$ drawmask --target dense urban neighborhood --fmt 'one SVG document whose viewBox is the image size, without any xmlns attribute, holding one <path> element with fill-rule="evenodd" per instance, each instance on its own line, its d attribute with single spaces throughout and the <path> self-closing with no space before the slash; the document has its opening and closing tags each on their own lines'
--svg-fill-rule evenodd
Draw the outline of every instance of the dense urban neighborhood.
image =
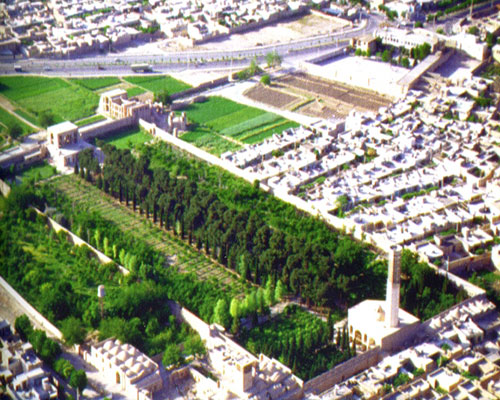
<svg viewBox="0 0 500 400">
<path fill-rule="evenodd" d="M 500 27 L 500 4 L 492 0 L 296 1 L 231 0 L 197 1 L 32 1 L 10 0 L 0 3 L 0 396 L 1 400 L 96 399 L 164 400 L 177 399 L 368 399 L 500 399 Z"/>
</svg>

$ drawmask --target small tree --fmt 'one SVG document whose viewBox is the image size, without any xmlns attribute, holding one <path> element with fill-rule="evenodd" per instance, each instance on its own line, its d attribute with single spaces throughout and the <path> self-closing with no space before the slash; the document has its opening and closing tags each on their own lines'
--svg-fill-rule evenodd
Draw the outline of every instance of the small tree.
<svg viewBox="0 0 500 400">
<path fill-rule="evenodd" d="M 226 328 L 226 329 L 229 328 L 231 321 L 231 317 L 229 313 L 227 302 L 223 299 L 219 299 L 216 304 L 214 311 L 214 322 L 215 322 L 222 326 Z"/>
<path fill-rule="evenodd" d="M 24 314 L 16 318 L 14 326 L 15 330 L 19 335 L 23 341 L 26 341 L 28 337 L 33 332 L 33 328 L 29 319 L 26 314 Z"/>
<path fill-rule="evenodd" d="M 266 54 L 266 58 L 267 66 L 270 67 L 280 66 L 282 61 L 280 55 L 275 51 L 274 51 Z"/>
<path fill-rule="evenodd" d="M 275 296 L 274 296 L 276 301 L 280 301 L 282 300 L 285 293 L 285 288 L 280 279 L 277 283 L 275 290 Z"/>
<path fill-rule="evenodd" d="M 76 369 L 71 373 L 69 383 L 73 388 L 77 389 L 79 394 L 82 394 L 83 391 L 87 385 L 88 381 L 87 382 L 87 377 L 85 371 L 82 369 L 76 370 Z"/>
<path fill-rule="evenodd" d="M 177 366 L 181 365 L 184 361 L 184 358 L 177 344 L 173 343 L 167 345 L 165 350 L 164 353 L 162 361 L 164 366 L 166 367 L 171 365 L 173 366 Z"/>
<path fill-rule="evenodd" d="M 270 76 L 266 74 L 261 77 L 260 82 L 265 85 L 269 86 L 271 82 Z"/>
<path fill-rule="evenodd" d="M 46 128 L 47 127 L 54 124 L 55 120 L 54 116 L 52 113 L 45 111 L 39 116 L 39 124 Z"/>
<path fill-rule="evenodd" d="M 86 331 L 80 320 L 74 317 L 69 317 L 61 322 L 61 332 L 63 333 L 63 337 L 65 341 L 68 345 L 81 344 L 84 340 L 86 335 Z"/>
<path fill-rule="evenodd" d="M 23 132 L 23 131 L 20 125 L 16 123 L 17 124 L 12 125 L 9 130 L 9 136 L 13 139 L 17 139 Z"/>
</svg>

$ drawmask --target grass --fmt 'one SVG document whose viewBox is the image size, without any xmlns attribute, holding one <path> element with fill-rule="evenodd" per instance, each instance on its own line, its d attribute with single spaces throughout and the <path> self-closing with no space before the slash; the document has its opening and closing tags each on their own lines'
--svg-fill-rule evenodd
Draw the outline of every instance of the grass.
<svg viewBox="0 0 500 400">
<path fill-rule="evenodd" d="M 221 136 L 228 136 L 240 142 L 250 144 L 257 143 L 271 136 L 275 133 L 280 133 L 287 128 L 299 126 L 295 122 L 285 119 L 278 115 L 263 110 L 237 103 L 221 97 L 214 96 L 202 103 L 194 103 L 184 109 L 189 120 L 202 128 L 204 126 L 210 128 L 221 135 L 213 135 L 201 134 L 199 130 L 195 133 L 182 135 L 182 139 L 187 141 L 218 155 L 226 151 L 233 151 L 234 146 L 229 146 L 221 140 Z M 216 148 L 220 145 L 224 148 Z"/>
<path fill-rule="evenodd" d="M 129 98 L 131 98 L 135 96 L 137 96 L 146 92 L 146 90 L 140 87 L 133 87 L 126 89 L 127 94 Z"/>
<path fill-rule="evenodd" d="M 33 114 L 21 109 L 15 109 L 14 112 L 18 115 L 22 117 L 28 121 L 35 125 L 39 125 L 39 121 L 38 120 Z"/>
<path fill-rule="evenodd" d="M 94 91 L 121 83 L 121 79 L 114 77 L 103 77 L 99 78 L 91 78 L 75 79 L 71 79 L 71 81 L 87 89 Z"/>
<path fill-rule="evenodd" d="M 27 180 L 33 179 L 36 181 L 44 180 L 53 176 L 57 174 L 55 167 L 48 165 L 45 161 L 41 164 L 35 165 L 28 168 L 20 172 L 19 176 L 22 181 Z"/>
<path fill-rule="evenodd" d="M 147 133 L 139 127 L 136 127 L 129 129 L 113 135 L 102 140 L 107 143 L 111 144 L 121 149 L 134 148 L 137 144 L 141 144 L 152 140 L 152 136 Z"/>
<path fill-rule="evenodd" d="M 76 125 L 79 126 L 83 126 L 87 125 L 107 119 L 103 116 L 98 114 L 75 122 Z"/>
<path fill-rule="evenodd" d="M 125 77 L 124 80 L 128 82 L 141 87 L 154 93 L 159 93 L 165 91 L 170 94 L 181 92 L 190 88 L 191 86 L 181 81 L 175 79 L 169 76 L 153 76 L 149 75 L 147 76 L 133 76 Z"/>
<path fill-rule="evenodd" d="M 195 129 L 181 136 L 181 139 L 198 147 L 212 154 L 219 156 L 223 153 L 229 151 L 233 152 L 238 150 L 242 147 L 237 144 L 227 140 L 222 136 L 221 136 L 216 133 L 206 129 L 200 128 L 195 128 Z"/>
<path fill-rule="evenodd" d="M 6 110 L 0 107 L 0 126 L 4 131 L 8 132 L 13 126 L 18 125 L 22 129 L 23 135 L 35 132 L 35 130 L 31 127 L 27 125 L 15 116 L 11 114 Z"/>
<path fill-rule="evenodd" d="M 13 102 L 18 104 L 23 110 L 38 117 L 45 112 L 53 114 L 56 123 L 67 120 L 74 121 L 94 114 L 99 100 L 99 96 L 86 88 L 59 78 L 52 78 L 25 76 L 10 76 L 8 77 L 0 77 L 0 93 Z"/>
</svg>

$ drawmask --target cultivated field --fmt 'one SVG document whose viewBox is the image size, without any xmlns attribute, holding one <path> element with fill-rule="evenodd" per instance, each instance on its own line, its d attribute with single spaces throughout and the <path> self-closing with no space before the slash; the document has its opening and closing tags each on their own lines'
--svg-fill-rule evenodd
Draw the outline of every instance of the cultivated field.
<svg viewBox="0 0 500 400">
<path fill-rule="evenodd" d="M 55 167 L 48 165 L 45 161 L 41 164 L 34 165 L 22 171 L 19 175 L 21 180 L 26 180 L 33 179 L 37 181 L 41 180 L 46 179 L 53 176 L 57 173 Z"/>
<path fill-rule="evenodd" d="M 0 150 L 4 147 L 6 142 L 8 141 L 8 137 L 9 133 L 13 127 L 18 126 L 21 130 L 21 135 L 24 135 L 32 133 L 35 131 L 33 128 L 27 125 L 6 110 L 0 106 Z"/>
<path fill-rule="evenodd" d="M 194 103 L 184 109 L 190 122 L 195 124 L 193 131 L 183 135 L 181 138 L 217 155 L 229 150 L 233 150 L 235 146 L 230 146 L 222 141 L 229 142 L 234 145 L 250 144 L 259 142 L 290 127 L 299 126 L 294 122 L 290 121 L 276 114 L 248 106 L 220 97 L 215 96 L 202 103 Z M 209 130 L 200 128 L 208 128 L 213 131 L 209 135 Z M 206 140 L 210 141 L 210 146 L 207 146 Z"/>
<path fill-rule="evenodd" d="M 212 279 L 223 290 L 236 294 L 244 294 L 245 286 L 238 280 L 237 276 L 222 267 L 215 264 L 208 258 L 171 234 L 153 225 L 142 216 L 121 205 L 98 189 L 86 182 L 68 176 L 59 177 L 52 181 L 56 187 L 69 197 L 74 203 L 100 215 L 106 219 L 115 221 L 122 231 L 126 232 L 143 241 L 149 246 L 162 253 L 167 260 L 172 260 L 174 265 L 180 272 L 189 273 L 195 273 L 199 279 L 206 280 Z"/>
<path fill-rule="evenodd" d="M 253 100 L 279 108 L 288 108 L 291 104 L 300 100 L 300 97 L 271 88 L 261 85 L 256 85 L 243 94 Z"/>
<path fill-rule="evenodd" d="M 324 108 L 331 109 L 337 118 L 344 118 L 352 108 L 356 108 L 360 110 L 368 110 L 373 111 L 377 110 L 381 107 L 390 104 L 390 100 L 373 92 L 343 85 L 337 82 L 328 81 L 303 73 L 296 73 L 287 75 L 278 79 L 278 83 L 284 86 L 303 94 L 319 98 L 324 101 Z M 312 110 L 313 115 L 315 110 Z"/>
<path fill-rule="evenodd" d="M 165 91 L 170 94 L 177 93 L 191 88 L 191 86 L 183 82 L 177 80 L 169 76 L 149 76 L 132 76 L 123 78 L 125 81 L 154 93 L 159 93 Z"/>
<path fill-rule="evenodd" d="M 70 79 L 27 76 L 18 76 L 0 77 L 0 94 L 10 101 L 17 114 L 36 125 L 40 125 L 40 117 L 45 113 L 53 116 L 54 124 L 65 120 L 76 121 L 94 115 L 99 101 L 99 94 L 105 91 L 117 88 L 124 88 L 130 97 L 147 93 L 151 95 L 164 91 L 175 93 L 190 88 L 190 86 L 169 76 L 158 76 L 140 76 L 128 77 L 124 79 L 113 77 Z"/>
<path fill-rule="evenodd" d="M 66 120 L 75 120 L 83 118 L 93 114 L 98 104 L 99 98 L 96 94 L 80 86 L 58 78 L 49 78 L 25 76 L 13 76 L 9 77 L 0 77 L 0 94 L 7 98 L 21 109 L 37 117 L 44 113 L 52 114 L 56 123 Z"/>
</svg>

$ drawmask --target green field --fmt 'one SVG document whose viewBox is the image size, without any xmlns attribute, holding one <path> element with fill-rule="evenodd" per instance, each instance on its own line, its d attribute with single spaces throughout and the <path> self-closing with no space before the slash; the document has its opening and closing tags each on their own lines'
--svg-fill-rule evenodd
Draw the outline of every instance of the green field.
<svg viewBox="0 0 500 400">
<path fill-rule="evenodd" d="M 38 181 L 52 177 L 56 174 L 55 167 L 50 166 L 45 162 L 42 164 L 35 165 L 22 171 L 19 175 L 21 180 L 32 179 Z"/>
<path fill-rule="evenodd" d="M 8 112 L 4 109 L 0 107 L 0 131 L 7 133 L 13 126 L 18 125 L 22 129 L 23 135 L 35 132 L 35 130 Z"/>
<path fill-rule="evenodd" d="M 191 88 L 191 86 L 181 81 L 179 81 L 169 76 L 130 76 L 123 79 L 128 82 L 141 87 L 154 93 L 159 93 L 165 91 L 169 94 L 180 92 L 185 90 Z"/>
<path fill-rule="evenodd" d="M 99 100 L 99 96 L 91 91 L 78 85 L 59 78 L 32 77 L 30 76 L 10 76 L 8 77 L 0 77 L 0 93 L 16 104 L 22 109 L 38 117 L 43 113 L 49 113 L 54 115 L 54 122 L 57 123 L 67 120 L 74 121 L 94 114 Z"/>
<path fill-rule="evenodd" d="M 38 126 L 39 124 L 38 120 L 37 119 L 33 114 L 21 109 L 15 109 L 14 112 L 18 115 L 22 117 L 33 124 Z"/>
<path fill-rule="evenodd" d="M 130 149 L 134 148 L 137 144 L 141 144 L 152 140 L 152 136 L 147 133 L 139 127 L 135 127 L 113 135 L 106 138 L 102 141 L 111 144 L 121 149 L 129 148 Z"/>
<path fill-rule="evenodd" d="M 98 114 L 81 120 L 75 121 L 75 124 L 78 126 L 83 126 L 87 125 L 107 119 L 103 116 Z"/>
<path fill-rule="evenodd" d="M 97 90 L 114 85 L 121 83 L 121 79 L 114 77 L 102 77 L 100 78 L 89 78 L 75 79 L 71 79 L 71 81 L 92 91 Z"/>
<path fill-rule="evenodd" d="M 131 97 L 137 96 L 146 92 L 146 90 L 140 87 L 135 86 L 127 89 L 126 90 L 128 97 L 129 98 L 133 98 Z"/>
<path fill-rule="evenodd" d="M 181 136 L 181 139 L 194 145 L 210 153 L 218 156 L 223 153 L 227 151 L 231 151 L 233 152 L 238 150 L 242 147 L 235 143 L 225 139 L 224 137 L 216 133 L 206 129 L 200 128 L 196 128 Z"/>
<path fill-rule="evenodd" d="M 229 137 L 241 143 L 251 144 L 260 142 L 265 139 L 290 127 L 298 127 L 297 123 L 288 120 L 276 114 L 234 102 L 224 98 L 215 96 L 202 103 L 195 103 L 190 105 L 184 110 L 189 120 L 198 125 L 193 132 L 183 135 L 182 139 L 189 142 L 214 154 L 219 155 L 226 151 L 233 151 L 239 148 L 236 143 L 231 143 L 231 147 L 220 135 Z M 221 135 L 210 134 L 212 135 L 202 134 L 196 130 L 200 125 L 210 128 Z"/>
</svg>

